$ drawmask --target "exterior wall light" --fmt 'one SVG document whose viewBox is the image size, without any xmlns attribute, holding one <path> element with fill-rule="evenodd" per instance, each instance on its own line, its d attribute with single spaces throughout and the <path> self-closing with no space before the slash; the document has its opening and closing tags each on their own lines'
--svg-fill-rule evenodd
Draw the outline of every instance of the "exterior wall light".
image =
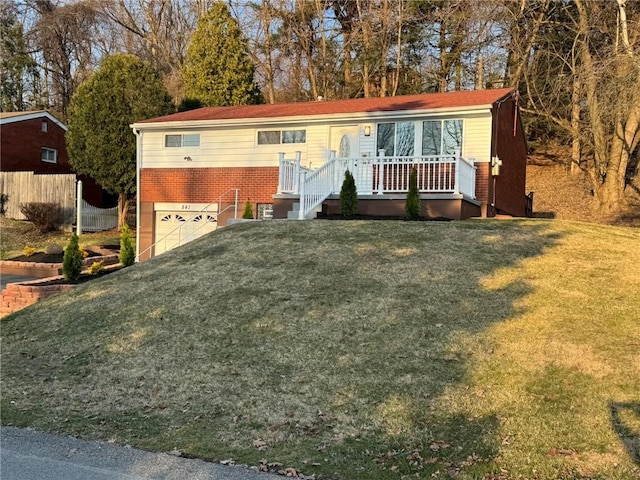
<svg viewBox="0 0 640 480">
<path fill-rule="evenodd" d="M 370 125 L 366 125 L 364 128 L 364 136 L 369 137 L 371 134 L 371 127 Z"/>
<path fill-rule="evenodd" d="M 183 159 L 186 161 L 192 161 L 192 158 L 189 156 L 185 156 Z"/>
</svg>

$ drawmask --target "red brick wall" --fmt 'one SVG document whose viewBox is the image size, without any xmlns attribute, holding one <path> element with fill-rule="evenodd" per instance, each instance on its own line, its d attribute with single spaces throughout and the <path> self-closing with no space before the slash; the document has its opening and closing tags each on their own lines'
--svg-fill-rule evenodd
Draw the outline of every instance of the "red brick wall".
<svg viewBox="0 0 640 480">
<path fill-rule="evenodd" d="M 230 189 L 239 188 L 239 217 L 243 212 L 246 200 L 250 198 L 255 216 L 257 209 L 257 203 L 273 203 L 273 195 L 277 192 L 279 167 L 225 167 L 223 168 L 202 168 L 142 169 L 140 173 L 140 225 L 138 225 L 140 236 L 139 251 L 142 252 L 152 245 L 155 225 L 153 203 L 158 202 L 183 203 L 208 203 L 213 202 Z M 150 252 L 146 252 L 140 256 L 140 261 L 150 258 Z M 234 198 L 230 192 L 224 199 L 226 203 Z M 220 225 L 224 225 L 227 219 L 219 218 Z"/>
<path fill-rule="evenodd" d="M 34 119 L 9 123 L 2 125 L 0 139 L 1 171 L 33 171 L 37 173 L 72 173 L 68 161 L 65 142 L 65 131 L 55 123 L 48 119 L 40 117 Z M 57 163 L 49 163 L 41 161 L 41 151 L 43 147 L 57 149 Z M 42 120 L 48 121 L 47 132 L 42 131 Z"/>
<path fill-rule="evenodd" d="M 208 203 L 214 201 L 229 189 L 239 188 L 239 199 L 242 204 L 249 198 L 254 205 L 254 212 L 256 203 L 272 203 L 272 196 L 277 192 L 278 180 L 278 167 L 228 167 L 224 168 L 202 168 L 142 169 L 140 176 L 140 202 L 165 202 Z"/>
</svg>

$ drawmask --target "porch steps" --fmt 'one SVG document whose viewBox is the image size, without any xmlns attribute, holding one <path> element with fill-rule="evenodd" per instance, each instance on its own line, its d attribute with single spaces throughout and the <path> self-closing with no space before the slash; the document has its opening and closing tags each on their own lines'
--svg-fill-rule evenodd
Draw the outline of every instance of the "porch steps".
<svg viewBox="0 0 640 480">
<path fill-rule="evenodd" d="M 292 210 L 291 210 L 287 212 L 287 219 L 292 220 L 298 220 L 299 218 L 300 204 L 301 203 L 297 202 L 292 204 Z M 322 211 L 322 205 L 317 206 L 313 211 L 313 215 L 308 218 L 312 219 L 315 219 L 318 213 Z"/>
</svg>

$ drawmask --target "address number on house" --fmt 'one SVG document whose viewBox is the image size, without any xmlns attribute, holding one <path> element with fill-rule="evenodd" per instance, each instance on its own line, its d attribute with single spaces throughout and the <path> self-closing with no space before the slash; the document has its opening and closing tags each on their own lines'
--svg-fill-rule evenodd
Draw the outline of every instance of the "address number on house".
<svg viewBox="0 0 640 480">
<path fill-rule="evenodd" d="M 203 211 L 210 212 L 218 212 L 218 206 L 216 203 L 212 204 L 202 203 L 179 203 L 159 202 L 154 204 L 154 211 L 188 211 L 199 212 Z"/>
</svg>

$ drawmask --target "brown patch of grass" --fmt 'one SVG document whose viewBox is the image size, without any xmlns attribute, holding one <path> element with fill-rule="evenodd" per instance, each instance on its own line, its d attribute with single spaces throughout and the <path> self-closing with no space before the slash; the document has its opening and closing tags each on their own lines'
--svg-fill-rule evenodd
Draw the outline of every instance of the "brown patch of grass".
<svg viewBox="0 0 640 480">
<path fill-rule="evenodd" d="M 37 251 L 44 251 L 45 247 L 49 244 L 55 243 L 65 247 L 71 236 L 71 232 L 54 231 L 54 232 L 41 233 L 29 222 L 9 219 L 4 217 L 0 217 L 0 229 L 3 233 L 0 237 L 0 256 L 3 260 L 11 258 L 22 254 L 25 247 L 28 246 L 35 247 Z M 110 244 L 119 245 L 119 233 L 116 229 L 111 231 L 83 233 L 80 240 L 82 246 Z M 132 237 L 135 239 L 135 232 Z"/>
</svg>

